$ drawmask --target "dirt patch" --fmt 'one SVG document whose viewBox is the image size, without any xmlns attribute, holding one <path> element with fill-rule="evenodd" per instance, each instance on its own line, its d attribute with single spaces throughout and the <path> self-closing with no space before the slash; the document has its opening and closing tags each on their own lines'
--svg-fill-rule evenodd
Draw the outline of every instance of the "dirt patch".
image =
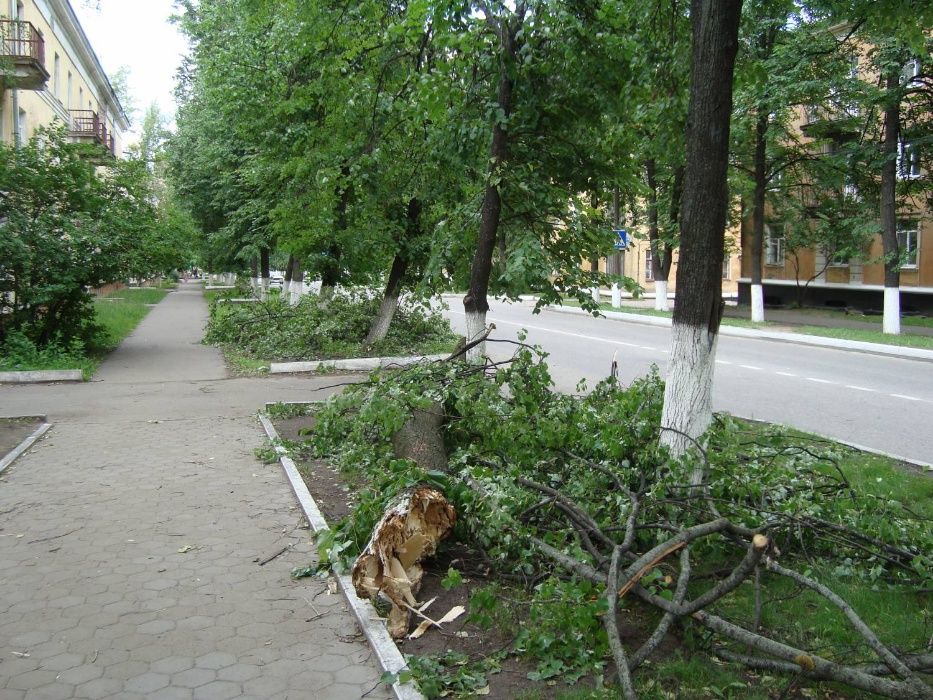
<svg viewBox="0 0 933 700">
<path fill-rule="evenodd" d="M 14 449 L 25 439 L 30 435 L 44 422 L 41 418 L 31 417 L 26 417 L 22 418 L 0 418 L 0 460 Z"/>
</svg>

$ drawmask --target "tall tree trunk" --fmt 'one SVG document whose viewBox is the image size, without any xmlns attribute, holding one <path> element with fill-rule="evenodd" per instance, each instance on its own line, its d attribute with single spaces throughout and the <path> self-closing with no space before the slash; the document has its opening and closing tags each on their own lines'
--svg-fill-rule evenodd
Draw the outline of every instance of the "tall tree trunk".
<svg viewBox="0 0 933 700">
<path fill-rule="evenodd" d="M 325 298 L 329 298 L 340 281 L 340 266 L 341 250 L 335 241 L 328 246 L 328 262 L 323 268 L 322 273 L 321 296 Z M 339 234 L 347 230 L 349 224 L 348 219 L 349 207 L 352 196 L 352 187 L 340 185 L 337 190 L 338 198 L 336 207 L 335 232 Z M 343 170 L 344 177 L 349 177 L 349 168 L 345 166 Z"/>
<path fill-rule="evenodd" d="M 292 306 L 297 306 L 305 292 L 304 281 L 304 276 L 300 258 L 296 257 L 292 259 L 291 272 L 291 286 L 289 296 L 289 301 Z"/>
<path fill-rule="evenodd" d="M 261 286 L 260 296 L 263 300 L 267 298 L 269 289 L 269 280 L 270 276 L 269 261 L 270 253 L 268 247 L 262 247 L 260 250 L 260 264 Z"/>
<path fill-rule="evenodd" d="M 378 314 L 374 319 L 363 344 L 367 346 L 380 341 L 386 337 L 397 309 L 401 290 L 401 284 L 410 264 L 409 252 L 409 244 L 417 239 L 420 233 L 420 225 L 421 203 L 417 198 L 411 198 L 408 204 L 406 214 L 406 239 L 399 246 L 391 267 Z"/>
<path fill-rule="evenodd" d="M 489 307 L 487 298 L 493 250 L 496 244 L 501 215 L 501 197 L 497 181 L 497 177 L 508 156 L 508 135 L 504 122 L 497 119 L 493 127 L 487 185 L 484 192 L 478 241 L 471 269 L 469 289 L 463 301 L 466 325 L 466 337 L 468 342 L 481 336 L 486 330 L 486 317 Z M 514 82 L 510 74 L 510 67 L 516 57 L 514 30 L 503 21 L 499 32 L 502 52 L 497 100 L 497 104 L 504 119 L 508 119 L 512 110 Z M 479 343 L 467 352 L 467 361 L 478 362 L 485 353 L 485 343 Z"/>
<path fill-rule="evenodd" d="M 612 223 L 614 231 L 620 229 L 621 214 L 620 209 L 620 195 L 619 188 L 616 184 L 613 189 L 612 206 Z M 617 251 L 613 256 L 613 268 L 610 272 L 614 275 L 622 275 L 624 270 L 624 251 Z M 613 308 L 621 308 L 621 293 L 618 282 L 613 281 L 611 289 L 611 304 Z"/>
<path fill-rule="evenodd" d="M 290 300 L 292 281 L 293 268 L 295 260 L 293 255 L 290 254 L 285 268 L 283 286 L 281 294 L 284 299 Z"/>
<path fill-rule="evenodd" d="M 885 159 L 881 172 L 880 200 L 880 212 L 884 261 L 884 287 L 883 332 L 887 334 L 900 334 L 900 259 L 896 228 L 896 198 L 897 156 L 900 127 L 900 105 L 897 97 L 901 70 L 899 66 L 893 66 L 888 72 L 885 78 L 888 102 L 884 114 L 884 122 L 883 155 Z"/>
<path fill-rule="evenodd" d="M 250 260 L 251 270 L 251 286 L 252 286 L 254 295 L 258 296 L 260 293 L 260 285 L 259 264 L 258 257 L 254 256 Z"/>
<path fill-rule="evenodd" d="M 742 0 L 692 0 L 690 14 L 693 31 L 692 58 L 680 258 L 677 276 L 678 300 L 673 314 L 672 345 L 663 406 L 660 441 L 675 457 L 683 455 L 706 430 L 712 421 L 712 387 L 715 353 L 722 314 L 721 275 L 727 207 L 727 175 L 733 76 Z M 698 467 L 691 476 L 693 483 L 700 483 L 704 476 L 704 468 Z"/>
<path fill-rule="evenodd" d="M 655 287 L 655 310 L 664 311 L 669 310 L 668 301 L 668 279 L 664 265 L 665 246 L 660 240 L 658 208 L 658 189 L 656 161 L 652 158 L 645 161 L 645 170 L 648 189 L 648 205 L 647 210 L 649 242 L 652 253 L 652 262 L 651 269 Z"/>
<path fill-rule="evenodd" d="M 764 311 L 762 277 L 762 263 L 764 240 L 766 181 L 766 153 L 768 121 L 768 113 L 760 104 L 756 124 L 756 136 L 754 156 L 754 188 L 752 206 L 752 227 L 750 265 L 751 317 L 752 322 L 764 322 Z"/>
</svg>

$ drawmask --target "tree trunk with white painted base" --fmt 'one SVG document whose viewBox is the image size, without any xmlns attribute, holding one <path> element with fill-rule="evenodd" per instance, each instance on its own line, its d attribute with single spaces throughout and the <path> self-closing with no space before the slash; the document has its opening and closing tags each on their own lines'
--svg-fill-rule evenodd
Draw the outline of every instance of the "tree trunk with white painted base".
<svg viewBox="0 0 933 700">
<path fill-rule="evenodd" d="M 292 285 L 292 278 L 294 262 L 294 256 L 290 254 L 285 268 L 283 284 L 281 294 L 283 299 L 290 301 Z"/>
<path fill-rule="evenodd" d="M 463 301 L 466 321 L 466 337 L 467 343 L 481 336 L 486 330 L 486 314 L 489 308 L 487 297 L 492 264 L 492 257 L 498 236 L 502 204 L 498 183 L 501 169 L 508 156 L 508 134 L 502 118 L 509 119 L 512 109 L 514 83 L 508 66 L 516 61 L 517 51 L 515 36 L 519 27 L 508 26 L 503 19 L 499 27 L 500 49 L 502 53 L 497 100 L 501 117 L 497 117 L 493 127 L 487 183 L 483 199 L 478 241 L 471 268 L 469 289 Z M 466 352 L 467 362 L 480 362 L 485 353 L 485 342 L 478 344 Z"/>
<path fill-rule="evenodd" d="M 763 285 L 760 283 L 750 285 L 751 299 L 751 320 L 754 322 L 764 322 L 764 304 Z"/>
<path fill-rule="evenodd" d="M 657 179 L 656 164 L 655 159 L 648 159 L 645 164 L 646 179 L 648 186 L 648 219 L 649 241 L 652 252 L 651 266 L 653 279 L 655 284 L 655 310 L 662 311 L 669 311 L 668 294 L 668 283 L 672 262 L 673 249 L 669 242 L 661 239 L 661 234 L 659 225 L 658 204 L 659 184 Z"/>
<path fill-rule="evenodd" d="M 656 280 L 655 285 L 655 309 L 659 311 L 669 311 L 668 294 L 668 280 Z"/>
<path fill-rule="evenodd" d="M 885 78 L 886 89 L 889 102 L 884 112 L 884 138 L 882 146 L 882 152 L 885 159 L 881 171 L 880 200 L 880 212 L 884 261 L 884 291 L 883 332 L 887 334 L 900 334 L 900 259 L 896 228 L 896 191 L 898 142 L 900 134 L 900 104 L 897 98 L 901 70 L 900 66 L 894 65 L 889 69 Z"/>
<path fill-rule="evenodd" d="M 681 251 L 677 276 L 678 300 L 673 314 L 672 346 L 662 414 L 660 443 L 675 457 L 685 454 L 712 422 L 712 382 L 719 325 L 722 317 L 721 276 L 727 208 L 727 176 L 733 71 L 737 48 L 741 0 L 692 0 L 690 14 L 693 31 L 692 62 L 685 176 L 681 226 Z M 692 483 L 700 483 L 705 476 L 701 465 L 691 476 Z"/>
<path fill-rule="evenodd" d="M 260 273 L 261 277 L 260 298 L 264 300 L 268 297 L 270 277 L 269 248 L 264 247 L 260 249 Z"/>
<path fill-rule="evenodd" d="M 397 310 L 401 287 L 401 283 L 408 266 L 408 259 L 400 252 L 395 255 L 378 313 L 373 320 L 363 345 L 368 346 L 385 339 Z"/>
<path fill-rule="evenodd" d="M 293 260 L 291 266 L 291 282 L 288 295 L 288 301 L 291 306 L 297 306 L 304 292 L 303 274 L 300 259 L 296 257 Z"/>
<path fill-rule="evenodd" d="M 766 175 L 766 151 L 769 114 L 761 106 L 756 122 L 756 139 L 754 161 L 754 174 L 755 184 L 752 201 L 752 230 L 750 250 L 751 320 L 755 322 L 764 322 L 764 312 L 762 278 L 762 262 L 764 242 L 765 212 L 767 180 Z"/>
</svg>

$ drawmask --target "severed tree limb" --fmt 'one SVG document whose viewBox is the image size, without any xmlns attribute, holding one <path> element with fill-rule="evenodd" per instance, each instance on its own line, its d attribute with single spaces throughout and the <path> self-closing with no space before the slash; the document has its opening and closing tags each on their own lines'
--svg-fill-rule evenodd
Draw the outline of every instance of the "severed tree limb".
<svg viewBox="0 0 933 700">
<path fill-rule="evenodd" d="M 699 611 L 693 614 L 693 619 L 709 629 L 770 656 L 796 664 L 806 677 L 818 680 L 831 680 L 847 684 L 853 687 L 900 700 L 932 700 L 933 690 L 923 684 L 917 685 L 907 682 L 893 681 L 877 677 L 853 667 L 844 666 L 780 642 L 762 636 L 704 611 Z"/>
<path fill-rule="evenodd" d="M 519 484 L 550 496 L 563 506 L 562 510 L 586 530 L 588 534 L 594 535 L 607 546 L 615 547 L 614 541 L 603 533 L 596 522 L 584 511 L 580 507 L 557 490 L 524 477 L 520 477 L 515 480 Z"/>
<path fill-rule="evenodd" d="M 861 619 L 848 603 L 826 586 L 797 572 L 783 567 L 771 558 L 766 558 L 765 565 L 769 570 L 786 577 L 816 592 L 826 599 L 840 610 L 852 626 L 865 640 L 868 645 L 889 668 L 896 674 L 909 681 L 916 681 L 911 670 L 886 647 L 875 634 Z"/>
<path fill-rule="evenodd" d="M 606 589 L 607 611 L 604 617 L 604 625 L 607 633 L 608 641 L 616 667 L 619 680 L 625 700 L 638 700 L 632 683 L 629 665 L 624 648 L 621 642 L 616 619 L 616 611 L 619 597 L 617 591 L 619 576 L 619 562 L 621 554 L 621 547 L 617 546 L 613 550 Z"/>
<path fill-rule="evenodd" d="M 770 540 L 766 535 L 758 534 L 752 540 L 747 550 L 746 555 L 736 568 L 731 572 L 729 576 L 721 580 L 715 586 L 681 608 L 684 615 L 688 615 L 720 599 L 736 588 L 752 574 L 770 545 Z"/>
<path fill-rule="evenodd" d="M 654 651 L 661 642 L 672 624 L 678 617 L 672 613 L 665 612 L 655 630 L 652 634 L 632 656 L 628 666 L 633 671 L 641 665 Z M 680 558 L 680 573 L 672 601 L 677 605 L 681 605 L 686 597 L 691 571 L 689 546 L 685 546 L 681 551 Z"/>
<path fill-rule="evenodd" d="M 482 335 L 478 338 L 464 344 L 464 346 L 456 350 L 450 355 L 443 360 L 437 360 L 440 362 L 449 362 L 465 354 L 470 350 L 486 341 L 492 332 L 496 328 L 495 324 L 490 324 Z"/>
<path fill-rule="evenodd" d="M 800 672 L 800 666 L 795 663 L 783 661 L 777 659 L 761 657 L 738 653 L 724 648 L 714 647 L 713 651 L 716 656 L 726 661 L 743 664 L 749 668 L 769 672 L 777 672 L 795 674 Z M 924 654 L 906 657 L 902 660 L 912 671 L 923 672 L 928 672 L 933 669 L 933 654 Z M 859 664 L 852 667 L 859 671 L 875 676 L 891 675 L 891 671 L 885 664 L 876 663 L 872 664 Z"/>
<path fill-rule="evenodd" d="M 663 560 L 676 551 L 685 547 L 686 542 L 675 542 L 667 547 L 651 560 L 643 565 L 633 573 L 629 574 L 634 568 L 634 564 L 626 571 L 627 579 L 625 583 L 618 591 L 619 597 L 624 597 L 640 580 Z M 636 564 L 640 562 L 640 558 Z"/>
</svg>

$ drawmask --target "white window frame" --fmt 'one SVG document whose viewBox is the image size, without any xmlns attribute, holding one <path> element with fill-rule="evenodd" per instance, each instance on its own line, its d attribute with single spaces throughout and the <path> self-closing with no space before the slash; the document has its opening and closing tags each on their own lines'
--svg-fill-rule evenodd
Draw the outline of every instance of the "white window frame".
<svg viewBox="0 0 933 700">
<path fill-rule="evenodd" d="M 726 253 L 723 260 L 722 275 L 722 280 L 727 281 L 731 280 L 731 254 Z"/>
<path fill-rule="evenodd" d="M 648 283 L 654 281 L 653 272 L 653 251 L 650 246 L 646 248 L 645 255 L 645 279 Z"/>
<path fill-rule="evenodd" d="M 764 257 L 765 261 L 765 265 L 775 267 L 785 267 L 786 255 L 784 251 L 784 244 L 785 240 L 784 236 L 777 236 L 773 235 L 771 225 L 765 223 Z M 774 228 L 779 229 L 779 225 L 774 225 Z"/>
<path fill-rule="evenodd" d="M 918 58 L 913 58 L 905 63 L 902 69 L 901 75 L 904 86 L 910 84 L 914 79 L 920 75 L 920 62 Z"/>
<path fill-rule="evenodd" d="M 918 219 L 898 219 L 896 232 L 899 254 L 905 250 L 907 254 L 906 259 L 908 260 L 901 265 L 901 269 L 914 270 L 918 268 L 919 258 L 919 246 L 920 228 Z M 912 261 L 909 259 L 912 255 Z"/>
<path fill-rule="evenodd" d="M 902 140 L 898 142 L 897 165 L 897 178 L 904 180 L 915 179 L 920 177 L 920 164 L 919 151 L 914 143 L 908 141 Z"/>
</svg>

